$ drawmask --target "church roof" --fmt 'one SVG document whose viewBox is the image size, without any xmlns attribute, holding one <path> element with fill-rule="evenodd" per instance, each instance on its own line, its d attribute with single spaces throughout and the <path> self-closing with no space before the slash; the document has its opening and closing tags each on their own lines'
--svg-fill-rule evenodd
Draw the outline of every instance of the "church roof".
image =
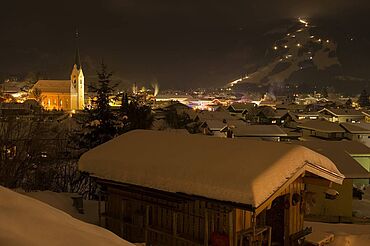
<svg viewBox="0 0 370 246">
<path fill-rule="evenodd" d="M 71 81 L 69 80 L 40 80 L 36 82 L 36 83 L 33 87 L 34 89 L 37 88 L 41 90 L 41 94 L 43 92 L 64 93 L 70 93 Z"/>
</svg>

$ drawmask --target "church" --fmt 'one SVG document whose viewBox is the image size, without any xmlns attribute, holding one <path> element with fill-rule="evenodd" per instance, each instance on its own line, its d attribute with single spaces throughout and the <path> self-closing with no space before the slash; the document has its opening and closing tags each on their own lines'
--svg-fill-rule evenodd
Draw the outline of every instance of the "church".
<svg viewBox="0 0 370 246">
<path fill-rule="evenodd" d="M 64 111 L 80 110 L 84 109 L 85 104 L 84 101 L 84 76 L 80 60 L 79 50 L 77 46 L 76 51 L 75 60 L 69 80 L 38 80 L 33 87 L 32 90 L 37 90 L 41 92 L 40 99 L 42 106 L 47 110 L 66 110 Z"/>
</svg>

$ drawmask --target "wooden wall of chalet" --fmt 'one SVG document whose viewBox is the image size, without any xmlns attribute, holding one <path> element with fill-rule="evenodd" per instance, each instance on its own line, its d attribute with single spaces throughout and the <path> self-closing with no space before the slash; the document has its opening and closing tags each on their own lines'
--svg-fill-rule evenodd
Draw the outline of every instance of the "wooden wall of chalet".
<svg viewBox="0 0 370 246">
<path fill-rule="evenodd" d="M 286 229 L 287 235 L 289 236 L 299 232 L 303 229 L 304 225 L 304 217 L 305 201 L 304 199 L 302 200 L 298 203 L 294 205 L 292 203 L 292 199 L 294 194 L 296 193 L 303 196 L 303 192 L 305 188 L 305 187 L 302 176 L 296 180 L 284 190 L 281 195 L 288 195 L 289 197 L 289 207 L 287 212 L 285 215 L 285 221 L 287 221 Z"/>
<path fill-rule="evenodd" d="M 147 242 L 147 245 L 159 245 L 163 246 L 170 245 L 188 246 L 193 245 L 208 245 L 212 237 L 218 240 L 234 240 L 235 231 L 231 216 L 235 215 L 230 207 L 215 203 L 197 200 L 177 200 L 170 197 L 164 198 L 157 198 L 138 192 L 132 192 L 119 188 L 108 186 L 108 194 L 106 204 L 105 224 L 108 229 L 131 242 Z"/>
<path fill-rule="evenodd" d="M 286 239 L 290 238 L 291 235 L 298 233 L 303 230 L 304 224 L 304 214 L 305 204 L 304 197 L 301 201 L 294 205 L 292 205 L 292 200 L 293 194 L 297 193 L 301 195 L 304 194 L 305 185 L 302 177 L 299 177 L 285 189 L 279 194 L 276 196 L 286 196 L 287 202 L 285 212 L 284 224 L 285 238 Z M 247 231 L 251 226 L 251 212 L 236 209 L 236 229 L 237 235 L 243 231 Z M 266 210 L 264 210 L 259 214 L 257 214 L 257 219 L 259 216 L 261 220 L 257 226 L 265 226 L 265 218 L 262 218 L 265 216 Z M 285 240 L 286 245 L 289 245 L 289 240 Z"/>
<path fill-rule="evenodd" d="M 105 224 L 108 229 L 131 242 L 147 242 L 147 245 L 159 245 L 163 246 L 172 245 L 186 246 L 197 245 L 211 245 L 212 240 L 228 241 L 228 245 L 238 245 L 238 240 L 241 233 L 251 228 L 252 213 L 248 211 L 240 209 L 236 209 L 223 204 L 210 201 L 179 199 L 174 196 L 164 195 L 154 196 L 124 188 L 117 186 L 113 186 L 107 185 L 107 195 L 105 219 Z M 303 230 L 304 202 L 303 200 L 292 206 L 292 198 L 294 193 L 303 194 L 304 186 L 303 179 L 299 178 L 291 184 L 282 192 L 277 196 L 286 196 L 288 201 L 285 211 L 284 225 L 285 237 L 287 239 L 292 235 Z M 258 216 L 262 217 L 266 210 L 265 208 Z M 287 246 L 290 242 L 286 239 Z M 260 226 L 264 226 L 263 221 Z"/>
</svg>

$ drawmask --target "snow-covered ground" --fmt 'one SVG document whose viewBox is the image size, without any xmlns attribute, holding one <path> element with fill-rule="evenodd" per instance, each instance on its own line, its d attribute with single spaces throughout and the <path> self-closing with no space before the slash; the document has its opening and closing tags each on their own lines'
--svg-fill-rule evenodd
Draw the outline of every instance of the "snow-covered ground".
<svg viewBox="0 0 370 246">
<path fill-rule="evenodd" d="M 337 224 L 314 222 L 305 222 L 305 226 L 311 226 L 313 229 L 313 235 L 310 237 L 318 239 L 319 236 L 334 234 L 334 241 L 329 245 L 340 246 L 366 246 L 370 245 L 370 224 Z M 362 200 L 353 199 L 353 207 L 354 215 L 358 218 L 364 219 L 366 222 L 370 217 L 370 186 L 368 186 L 366 190 L 364 190 L 365 193 Z"/>
<path fill-rule="evenodd" d="M 0 245 L 11 246 L 42 246 L 46 245 L 61 246 L 77 246 L 86 245 L 103 246 L 107 245 L 114 246 L 132 246 L 133 244 L 127 242 L 107 230 L 97 226 L 83 222 L 72 217 L 66 213 L 37 200 L 10 190 L 0 186 Z"/>
<path fill-rule="evenodd" d="M 313 228 L 313 233 L 317 232 L 322 233 L 334 234 L 334 241 L 329 245 L 336 246 L 366 246 L 370 245 L 370 225 L 352 224 L 333 224 L 329 223 L 311 222 L 305 222 L 305 226 L 309 226 Z"/>
<path fill-rule="evenodd" d="M 363 218 L 370 219 L 370 186 L 368 186 L 366 190 L 364 190 L 365 195 L 364 193 L 362 200 L 353 199 L 353 208 L 354 216 L 358 218 Z"/>
<path fill-rule="evenodd" d="M 72 206 L 72 198 L 78 194 L 68 193 L 59 193 L 48 191 L 25 192 L 17 189 L 17 192 L 28 196 L 36 199 L 62 211 L 69 214 L 73 217 L 88 223 L 94 224 L 98 225 L 98 202 L 90 200 L 84 200 L 83 202 L 84 214 L 79 214 L 76 208 Z M 104 208 L 104 206 L 101 207 Z"/>
</svg>

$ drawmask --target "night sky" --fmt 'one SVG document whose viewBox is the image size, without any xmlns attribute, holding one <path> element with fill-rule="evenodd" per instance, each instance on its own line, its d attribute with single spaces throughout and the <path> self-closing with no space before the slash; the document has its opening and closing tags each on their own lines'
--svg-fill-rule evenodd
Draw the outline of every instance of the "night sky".
<svg viewBox="0 0 370 246">
<path fill-rule="evenodd" d="M 320 26 L 333 36 L 350 35 L 361 41 L 365 50 L 354 67 L 363 66 L 365 71 L 370 65 L 369 59 L 370 41 L 370 0 L 321 0 L 299 1 L 249 1 L 243 0 L 229 1 L 189 0 L 185 1 L 171 0 L 91 0 L 87 1 L 69 0 L 58 1 L 42 0 L 14 0 L 1 2 L 0 29 L 0 75 L 3 77 L 10 74 L 26 74 L 30 72 L 40 72 L 49 78 L 68 78 L 74 57 L 75 42 L 74 35 L 76 27 L 80 33 L 80 52 L 87 80 L 94 80 L 97 66 L 102 59 L 115 74 L 115 80 L 127 84 L 132 82 L 147 83 L 157 80 L 162 88 L 179 88 L 220 86 L 240 76 L 245 68 L 257 62 L 264 54 L 275 36 L 268 35 L 299 16 L 305 17 Z"/>
</svg>

